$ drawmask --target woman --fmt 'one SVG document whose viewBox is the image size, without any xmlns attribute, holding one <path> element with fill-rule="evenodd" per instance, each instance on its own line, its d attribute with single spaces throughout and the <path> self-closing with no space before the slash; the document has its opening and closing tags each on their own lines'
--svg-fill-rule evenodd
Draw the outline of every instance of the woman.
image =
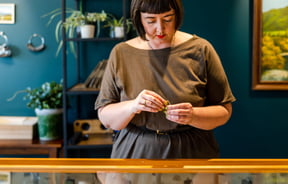
<svg viewBox="0 0 288 184">
<path fill-rule="evenodd" d="M 111 158 L 142 158 L 155 159 L 178 158 L 210 158 L 219 156 L 218 146 L 213 135 L 213 129 L 226 123 L 230 118 L 232 111 L 231 102 L 235 101 L 220 60 L 212 45 L 206 40 L 195 35 L 179 31 L 183 16 L 183 9 L 181 0 L 131 0 L 131 18 L 139 36 L 115 46 L 111 52 L 103 79 L 101 89 L 95 105 L 100 120 L 105 127 L 120 130 L 113 145 Z"/>
</svg>

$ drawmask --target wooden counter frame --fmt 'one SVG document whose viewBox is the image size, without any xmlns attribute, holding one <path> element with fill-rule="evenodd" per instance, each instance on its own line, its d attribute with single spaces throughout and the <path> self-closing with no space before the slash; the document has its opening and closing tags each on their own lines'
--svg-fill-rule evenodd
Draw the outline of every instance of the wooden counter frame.
<svg viewBox="0 0 288 184">
<path fill-rule="evenodd" d="M 165 160 L 128 159 L 78 159 L 56 158 L 0 158 L 0 171 L 15 172 L 27 172 L 50 173 L 95 173 L 99 171 L 103 172 L 136 173 L 214 173 L 288 173 L 288 159 L 207 159 L 199 159 L 193 160 L 187 159 Z"/>
</svg>

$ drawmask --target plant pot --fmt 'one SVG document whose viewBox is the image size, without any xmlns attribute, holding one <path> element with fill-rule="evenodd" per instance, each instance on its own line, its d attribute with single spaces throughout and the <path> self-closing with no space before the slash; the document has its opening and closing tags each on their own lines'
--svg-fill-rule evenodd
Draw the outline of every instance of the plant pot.
<svg viewBox="0 0 288 184">
<path fill-rule="evenodd" d="M 95 30 L 95 25 L 82 25 L 81 27 L 80 25 L 81 38 L 94 38 Z"/>
<path fill-rule="evenodd" d="M 45 141 L 58 139 L 62 137 L 62 131 L 63 109 L 35 109 L 35 112 L 38 118 L 38 127 L 39 139 Z"/>
<path fill-rule="evenodd" d="M 110 37 L 117 38 L 123 38 L 124 36 L 124 27 L 122 26 L 114 26 L 116 27 L 111 27 Z"/>
</svg>

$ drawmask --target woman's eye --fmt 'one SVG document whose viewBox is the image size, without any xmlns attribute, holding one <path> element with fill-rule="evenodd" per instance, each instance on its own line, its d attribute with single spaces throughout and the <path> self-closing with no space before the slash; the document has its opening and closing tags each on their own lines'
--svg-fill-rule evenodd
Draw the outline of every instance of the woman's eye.
<svg viewBox="0 0 288 184">
<path fill-rule="evenodd" d="M 155 23 L 155 21 L 149 21 L 146 23 L 151 24 Z"/>
<path fill-rule="evenodd" d="M 171 22 L 173 20 L 171 19 L 164 19 L 164 22 Z"/>
</svg>

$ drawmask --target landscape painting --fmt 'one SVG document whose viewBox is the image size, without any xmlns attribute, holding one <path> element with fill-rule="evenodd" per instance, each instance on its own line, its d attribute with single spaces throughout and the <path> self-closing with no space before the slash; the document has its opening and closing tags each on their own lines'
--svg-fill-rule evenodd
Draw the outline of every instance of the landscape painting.
<svg viewBox="0 0 288 184">
<path fill-rule="evenodd" d="M 254 6 L 253 33 L 253 72 L 252 76 L 253 80 L 252 82 L 253 84 L 252 88 L 256 90 L 288 90 L 288 0 L 254 0 Z"/>
<path fill-rule="evenodd" d="M 12 4 L 0 3 L 0 24 L 14 24 L 15 22 L 15 4 Z"/>
</svg>

